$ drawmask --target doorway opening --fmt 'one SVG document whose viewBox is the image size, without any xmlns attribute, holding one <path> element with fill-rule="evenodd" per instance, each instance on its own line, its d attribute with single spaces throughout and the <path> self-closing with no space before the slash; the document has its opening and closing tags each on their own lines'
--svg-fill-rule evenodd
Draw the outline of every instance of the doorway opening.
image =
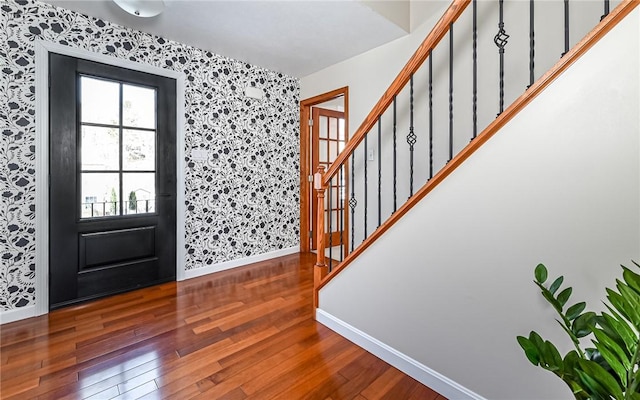
<svg viewBox="0 0 640 400">
<path fill-rule="evenodd" d="M 326 170 L 344 147 L 349 138 L 348 117 L 348 87 L 344 87 L 304 100 L 300 104 L 301 120 L 300 155 L 301 184 L 300 189 L 300 248 L 302 252 L 307 252 L 315 249 L 316 237 L 317 204 L 316 193 L 313 189 L 313 175 L 317 170 L 318 166 L 324 166 Z M 333 218 L 333 214 L 343 213 L 344 204 L 336 201 L 332 210 L 327 210 L 326 218 Z M 346 193 L 346 179 L 345 183 L 333 189 L 341 193 Z M 345 229 L 349 221 L 345 220 Z"/>
</svg>

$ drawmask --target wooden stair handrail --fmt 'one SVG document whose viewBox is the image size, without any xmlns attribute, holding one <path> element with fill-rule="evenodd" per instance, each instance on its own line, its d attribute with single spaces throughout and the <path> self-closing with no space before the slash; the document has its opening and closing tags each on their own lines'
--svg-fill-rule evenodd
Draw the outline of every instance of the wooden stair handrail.
<svg viewBox="0 0 640 400">
<path fill-rule="evenodd" d="M 436 174 L 406 202 L 356 248 L 346 256 L 344 260 L 328 273 L 314 289 L 316 293 L 345 268 L 367 248 L 417 204 L 460 165 L 532 101 L 536 97 L 611 30 L 623 19 L 640 4 L 640 0 L 624 0 L 604 18 L 575 46 L 567 53 L 546 73 L 540 78 L 510 105 L 471 142 Z M 340 164 L 335 163 L 332 167 Z"/>
<path fill-rule="evenodd" d="M 392 102 L 394 98 L 402 89 L 427 58 L 431 50 L 433 50 L 446 34 L 451 24 L 455 22 L 472 0 L 453 0 L 449 7 L 394 80 L 367 116 L 344 148 L 333 162 L 323 177 L 323 185 L 328 185 L 332 177 L 337 173 L 341 166 L 354 151 Z"/>
</svg>

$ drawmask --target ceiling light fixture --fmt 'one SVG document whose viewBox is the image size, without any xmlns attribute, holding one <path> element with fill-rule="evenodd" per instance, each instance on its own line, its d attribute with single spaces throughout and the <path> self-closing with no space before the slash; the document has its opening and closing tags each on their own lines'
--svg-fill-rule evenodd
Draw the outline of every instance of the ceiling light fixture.
<svg viewBox="0 0 640 400">
<path fill-rule="evenodd" d="M 165 9 L 165 5 L 163 0 L 113 0 L 118 6 L 128 13 L 140 17 L 153 17 L 159 15 Z"/>
</svg>

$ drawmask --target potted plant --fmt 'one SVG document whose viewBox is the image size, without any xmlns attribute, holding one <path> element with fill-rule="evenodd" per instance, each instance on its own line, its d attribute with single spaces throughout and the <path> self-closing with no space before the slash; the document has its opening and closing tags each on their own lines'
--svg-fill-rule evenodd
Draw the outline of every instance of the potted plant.
<svg viewBox="0 0 640 400">
<path fill-rule="evenodd" d="M 547 286 L 548 270 L 543 264 L 539 264 L 534 271 L 534 283 L 540 288 L 542 295 L 551 305 L 559 316 L 556 320 L 572 341 L 574 348 L 563 357 L 552 343 L 533 331 L 526 337 L 518 335 L 517 340 L 531 363 L 552 372 L 568 385 L 576 399 L 597 399 L 640 400 L 640 275 L 623 266 L 622 280 L 616 280 L 616 289 L 606 288 L 607 295 L 605 305 L 608 311 L 599 313 L 585 310 L 586 302 L 579 302 L 567 307 L 572 291 L 571 287 L 561 288 L 564 280 L 563 276 L 558 277 Z M 594 345 L 583 346 L 583 342 L 588 340 Z"/>
</svg>

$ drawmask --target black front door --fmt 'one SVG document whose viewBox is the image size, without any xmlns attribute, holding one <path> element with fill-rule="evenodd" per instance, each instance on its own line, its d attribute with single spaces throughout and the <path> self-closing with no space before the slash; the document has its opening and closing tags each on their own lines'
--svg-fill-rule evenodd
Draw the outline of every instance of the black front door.
<svg viewBox="0 0 640 400">
<path fill-rule="evenodd" d="M 50 271 L 50 309 L 56 308 L 77 302 L 175 279 L 176 244 L 176 82 L 172 79 L 51 53 L 49 58 L 50 86 L 50 183 L 49 187 L 50 223 L 49 265 Z"/>
</svg>

